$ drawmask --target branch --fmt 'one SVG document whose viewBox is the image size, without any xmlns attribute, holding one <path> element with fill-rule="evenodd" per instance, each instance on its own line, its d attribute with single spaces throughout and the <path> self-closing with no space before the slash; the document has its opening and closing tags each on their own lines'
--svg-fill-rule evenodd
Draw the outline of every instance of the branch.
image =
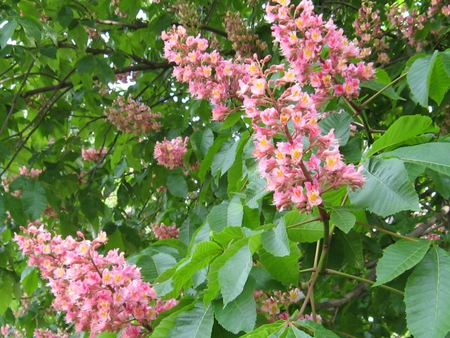
<svg viewBox="0 0 450 338">
<path fill-rule="evenodd" d="M 352 4 L 346 2 L 340 1 L 325 1 L 325 5 L 330 4 L 334 4 L 343 5 L 353 9 L 357 11 L 359 10 L 359 7 L 356 6 Z"/>
<path fill-rule="evenodd" d="M 450 206 L 444 206 L 441 210 L 429 218 L 427 220 L 425 223 L 419 223 L 415 229 L 410 233 L 405 236 L 407 237 L 419 237 L 425 234 L 426 230 L 436 224 L 439 220 L 443 218 L 448 214 L 450 210 Z"/>
<path fill-rule="evenodd" d="M 166 69 L 171 68 L 174 64 L 164 61 L 161 62 L 149 62 L 143 65 L 137 65 L 133 66 L 125 67 L 120 70 L 114 70 L 114 74 L 119 74 L 128 72 L 133 71 L 150 70 L 161 69 Z M 24 98 L 38 94 L 50 91 L 57 89 L 68 88 L 73 88 L 73 82 L 64 82 L 57 85 L 54 85 L 43 87 L 25 92 L 21 96 Z M 98 76 L 94 75 L 92 80 L 98 80 Z"/>
<path fill-rule="evenodd" d="M 34 59 L 31 63 L 23 80 L 20 87 L 14 96 L 12 102 L 11 107 L 5 120 L 0 130 L 0 136 L 6 128 L 8 122 L 11 117 L 16 105 L 17 100 L 21 91 L 25 85 L 30 74 L 31 70 L 35 63 Z"/>
</svg>

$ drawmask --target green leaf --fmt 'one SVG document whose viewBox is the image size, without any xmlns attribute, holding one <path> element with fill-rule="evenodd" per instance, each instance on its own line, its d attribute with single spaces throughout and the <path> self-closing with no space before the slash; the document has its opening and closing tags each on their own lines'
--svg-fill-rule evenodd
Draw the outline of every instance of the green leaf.
<svg viewBox="0 0 450 338">
<path fill-rule="evenodd" d="M 286 321 L 282 320 L 280 320 L 273 323 L 260 326 L 252 332 L 246 334 L 240 337 L 243 338 L 266 338 L 279 337 L 281 333 L 285 332 L 286 325 Z"/>
<path fill-rule="evenodd" d="M 275 279 L 285 283 L 290 284 L 297 285 L 299 276 L 299 260 L 301 256 L 301 253 L 296 243 L 290 242 L 290 255 L 282 257 L 277 257 L 263 249 L 260 250 L 260 262 L 264 267 Z"/>
<path fill-rule="evenodd" d="M 323 237 L 323 224 L 319 221 L 311 221 L 315 218 L 312 214 L 301 213 L 297 210 L 293 210 L 284 216 L 284 220 L 288 235 L 290 240 L 301 243 L 306 243 L 304 242 L 312 243 Z"/>
<path fill-rule="evenodd" d="M 232 165 L 234 163 L 236 155 L 236 150 L 239 142 L 238 142 L 232 138 L 225 142 L 222 146 L 220 150 L 215 155 L 211 167 L 211 172 L 214 177 L 220 172 L 220 176 L 224 175 Z"/>
<path fill-rule="evenodd" d="M 218 300 L 213 303 L 215 316 L 220 325 L 229 331 L 236 334 L 241 331 L 248 332 L 252 331 L 254 328 L 256 320 L 256 302 L 253 294 L 254 288 L 254 283 L 249 283 L 247 282 L 241 294 L 236 298 L 225 306 L 221 300 Z"/>
<path fill-rule="evenodd" d="M 10 304 L 13 299 L 13 281 L 8 277 L 2 276 L 2 278 L 0 284 L 0 315 L 4 314 L 8 308 Z"/>
<path fill-rule="evenodd" d="M 168 254 L 164 253 L 158 253 L 153 255 L 143 255 L 137 260 L 136 265 L 141 268 L 141 273 L 144 279 L 149 282 L 154 282 L 156 278 L 160 275 L 165 271 L 173 267 L 177 263 L 174 257 Z"/>
<path fill-rule="evenodd" d="M 384 153 L 382 157 L 389 157 L 394 156 L 399 158 L 405 162 L 420 165 L 435 171 L 444 175 L 450 175 L 450 153 L 450 143 L 446 142 L 434 142 L 407 147 L 402 147 L 390 152 Z"/>
<path fill-rule="evenodd" d="M 450 176 L 446 175 L 444 175 L 433 170 L 426 169 L 426 173 L 433 181 L 435 185 L 436 190 L 446 199 L 450 199 Z"/>
<path fill-rule="evenodd" d="M 364 259 L 363 252 L 362 241 L 361 237 L 359 233 L 355 231 L 351 231 L 346 234 L 336 229 L 331 246 L 331 251 L 336 246 L 344 252 L 344 263 L 349 266 L 359 269 L 364 269 Z"/>
<path fill-rule="evenodd" d="M 445 337 L 450 330 L 450 267 L 450 258 L 447 252 L 434 245 L 421 262 L 415 267 L 413 272 L 408 278 L 405 289 L 405 299 L 408 328 L 413 335 L 418 338 L 436 338 Z"/>
<path fill-rule="evenodd" d="M 5 206 L 7 210 L 8 211 L 9 211 L 14 221 L 18 224 L 24 226 L 26 226 L 28 222 L 27 223 L 27 218 L 23 207 L 21 199 L 17 197 L 10 194 L 6 194 L 4 195 L 5 201 Z"/>
<path fill-rule="evenodd" d="M 226 227 L 224 230 L 219 233 L 212 231 L 211 238 L 212 236 L 212 240 L 220 244 L 224 248 L 228 246 L 232 242 L 245 238 L 246 236 L 242 227 Z"/>
<path fill-rule="evenodd" d="M 243 207 L 238 196 L 236 196 L 230 201 L 225 201 L 220 204 L 213 207 L 211 211 L 207 216 L 207 220 L 210 225 L 211 229 L 217 232 L 220 232 L 228 226 L 241 226 L 243 218 Z"/>
<path fill-rule="evenodd" d="M 163 318 L 153 331 L 151 335 L 151 338 L 167 338 L 170 332 L 174 326 L 175 322 L 176 319 L 179 314 L 187 311 L 193 308 L 195 306 L 192 304 L 185 306 L 180 306 L 180 304 L 179 303 L 176 307 L 171 309 L 172 310 L 176 309 L 174 308 L 180 308 L 169 315 Z M 183 302 L 183 298 L 180 302 L 180 303 Z"/>
<path fill-rule="evenodd" d="M 2 48 L 3 49 L 11 38 L 14 33 L 14 32 L 17 27 L 17 21 L 15 20 L 9 20 L 0 30 L 0 48 Z"/>
<path fill-rule="evenodd" d="M 206 155 L 210 147 L 213 145 L 214 141 L 214 135 L 211 129 L 207 128 L 209 129 L 195 131 L 189 139 L 192 146 L 197 155 L 198 158 L 201 159 Z"/>
<path fill-rule="evenodd" d="M 17 18 L 17 22 L 21 25 L 28 39 L 37 44 L 40 43 L 41 39 L 41 31 L 39 26 L 29 17 L 30 18 L 24 17 L 20 18 Z"/>
<path fill-rule="evenodd" d="M 21 275 L 21 282 L 23 289 L 29 296 L 33 295 L 34 291 L 38 288 L 39 284 L 39 271 L 36 267 L 26 266 Z"/>
<path fill-rule="evenodd" d="M 392 81 L 391 79 L 385 70 L 379 68 L 375 70 L 377 78 L 369 81 L 365 81 L 361 82 L 360 86 L 364 88 L 368 88 L 373 90 L 377 92 L 381 90 L 387 86 Z M 393 100 L 406 100 L 398 95 L 393 88 L 394 87 L 389 87 L 382 92 L 382 96 L 383 95 Z"/>
<path fill-rule="evenodd" d="M 290 252 L 289 243 L 289 239 L 286 230 L 285 222 L 280 222 L 277 226 L 273 228 L 262 233 L 262 244 L 265 250 L 277 257 L 287 256 Z"/>
<path fill-rule="evenodd" d="M 180 174 L 170 174 L 167 178 L 167 183 L 166 183 L 168 190 L 172 195 L 176 197 L 185 198 L 187 197 L 188 189 L 187 183 L 184 177 Z"/>
<path fill-rule="evenodd" d="M 6 218 L 6 212 L 5 197 L 0 192 L 0 224 L 4 224 L 3 223 Z"/>
<path fill-rule="evenodd" d="M 414 115 L 409 115 L 407 116 L 403 116 L 396 120 L 380 138 L 374 142 L 371 148 L 367 153 L 366 158 L 371 155 L 382 150 L 400 145 L 407 140 L 419 135 L 426 133 L 435 133 L 440 130 L 434 126 L 432 121 L 428 116 Z"/>
<path fill-rule="evenodd" d="M 173 276 L 173 283 L 176 288 L 180 289 L 197 271 L 204 268 L 222 252 L 221 247 L 217 244 L 213 242 L 209 241 L 205 241 L 197 244 L 191 258 L 183 265 L 179 267 Z"/>
<path fill-rule="evenodd" d="M 287 332 L 286 338 L 312 338 L 310 335 L 305 332 L 298 329 L 295 326 L 291 325 L 290 325 Z"/>
<path fill-rule="evenodd" d="M 333 332 L 324 328 L 322 325 L 310 320 L 302 320 L 298 322 L 295 322 L 301 325 L 301 326 L 314 332 L 314 338 L 339 338 L 339 336 Z"/>
<path fill-rule="evenodd" d="M 450 75 L 447 74 L 445 70 L 443 61 L 442 57 L 443 53 L 439 53 L 436 58 L 434 65 L 431 76 L 432 80 L 429 87 L 429 96 L 439 105 L 441 104 L 450 86 Z"/>
<path fill-rule="evenodd" d="M 428 108 L 428 97 L 431 79 L 432 71 L 438 53 L 436 50 L 433 55 L 420 58 L 416 59 L 409 69 L 407 76 L 407 82 L 410 88 L 413 97 L 422 107 Z"/>
<path fill-rule="evenodd" d="M 210 268 L 208 274 L 208 279 L 209 281 L 207 290 L 205 290 L 204 295 L 204 300 L 205 304 L 211 302 L 218 295 L 220 291 L 221 285 L 219 281 L 219 272 L 222 267 L 235 255 L 239 252 L 241 248 L 246 247 L 248 248 L 249 238 L 245 238 L 237 241 L 231 245 L 217 258 L 211 263 Z"/>
<path fill-rule="evenodd" d="M 248 244 L 239 249 L 236 254 L 229 258 L 225 264 L 218 270 L 218 278 L 221 288 L 221 294 L 222 292 L 224 306 L 241 294 L 247 281 L 253 263 L 251 254 Z"/>
<path fill-rule="evenodd" d="M 57 15 L 58 20 L 61 26 L 64 28 L 68 27 L 69 23 L 70 24 L 74 17 L 73 14 L 71 7 L 67 6 L 62 6 L 58 12 Z"/>
<path fill-rule="evenodd" d="M 28 180 L 22 188 L 22 192 L 21 197 L 22 201 L 25 211 L 32 221 L 38 219 L 47 206 L 47 200 L 44 189 L 41 184 L 37 181 L 33 180 Z"/>
<path fill-rule="evenodd" d="M 333 223 L 341 230 L 345 233 L 347 234 L 353 227 L 355 225 L 356 219 L 355 215 L 348 211 L 343 210 L 338 208 L 334 208 L 331 213 L 330 218 Z"/>
<path fill-rule="evenodd" d="M 353 120 L 351 115 L 344 111 L 344 112 L 340 113 L 336 113 L 328 115 L 327 117 L 319 122 L 319 124 L 322 130 L 322 135 L 326 135 L 332 129 L 334 129 L 334 134 L 337 140 L 339 138 L 339 145 L 343 146 L 347 144 L 350 134 L 350 124 Z"/>
<path fill-rule="evenodd" d="M 192 309 L 181 313 L 176 317 L 173 328 L 170 331 L 167 338 L 210 338 L 214 321 L 213 309 L 211 304 L 204 306 L 202 302 L 198 302 Z"/>
<path fill-rule="evenodd" d="M 228 133 L 226 134 L 222 134 L 217 137 L 213 144 L 209 147 L 207 152 L 203 160 L 200 165 L 199 170 L 199 178 L 200 178 L 202 182 L 204 182 L 206 174 L 207 171 L 210 170 L 214 159 L 217 152 L 221 147 L 226 140 L 232 135 Z"/>
<path fill-rule="evenodd" d="M 376 271 L 377 273 L 377 278 L 376 283 L 372 286 L 376 286 L 384 284 L 392 280 L 400 275 L 407 270 L 413 267 L 423 259 L 430 246 L 431 242 L 426 240 L 414 241 L 410 241 L 402 239 L 387 247 L 384 251 L 383 256 L 379 260 Z"/>
<path fill-rule="evenodd" d="M 366 178 L 366 182 L 362 189 L 349 192 L 349 196 L 353 204 L 362 207 L 383 217 L 396 213 L 403 210 L 419 210 L 419 202 L 418 197 L 412 183 L 408 180 L 408 175 L 402 161 L 394 158 L 388 159 L 375 158 L 371 157 L 365 162 L 364 167 L 363 174 Z"/>
</svg>

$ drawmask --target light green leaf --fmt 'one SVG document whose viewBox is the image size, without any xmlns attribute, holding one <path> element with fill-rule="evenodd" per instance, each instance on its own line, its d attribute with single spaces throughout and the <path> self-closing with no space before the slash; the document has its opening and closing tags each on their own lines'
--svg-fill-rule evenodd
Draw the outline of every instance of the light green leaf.
<svg viewBox="0 0 450 338">
<path fill-rule="evenodd" d="M 174 324 L 167 337 L 168 338 L 210 338 L 214 321 L 213 309 L 211 304 L 204 306 L 202 302 L 198 302 L 192 309 L 180 313 L 176 318 Z"/>
<path fill-rule="evenodd" d="M 23 290 L 30 296 L 33 295 L 34 291 L 38 288 L 40 279 L 39 276 L 39 271 L 36 267 L 26 266 L 21 275 L 21 282 Z"/>
<path fill-rule="evenodd" d="M 4 48 L 7 45 L 8 41 L 12 36 L 14 32 L 17 27 L 17 21 L 13 20 L 9 20 L 0 30 L 0 48 Z"/>
<path fill-rule="evenodd" d="M 219 269 L 218 274 L 219 283 L 220 283 L 224 306 L 226 305 L 240 295 L 245 285 L 253 263 L 251 253 L 248 245 L 241 247 L 237 253 L 228 259 L 226 263 Z"/>
<path fill-rule="evenodd" d="M 208 287 L 204 293 L 204 300 L 205 304 L 207 304 L 217 297 L 220 291 L 221 285 L 219 281 L 219 271 L 235 254 L 239 252 L 241 248 L 248 247 L 249 238 L 245 238 L 237 241 L 231 245 L 217 258 L 211 263 L 208 274 Z"/>
<path fill-rule="evenodd" d="M 407 116 L 403 116 L 396 120 L 380 138 L 374 142 L 371 148 L 367 153 L 366 158 L 371 155 L 382 150 L 400 145 L 407 140 L 419 135 L 426 133 L 435 133 L 439 131 L 439 128 L 435 127 L 432 121 L 428 116 L 414 115 L 409 115 Z"/>
<path fill-rule="evenodd" d="M 422 240 L 415 242 L 402 239 L 387 247 L 384 251 L 383 257 L 381 257 L 377 265 L 377 278 L 376 283 L 372 286 L 376 286 L 384 284 L 392 280 L 400 275 L 407 270 L 410 269 L 420 262 L 427 252 L 431 242 L 430 241 Z"/>
<path fill-rule="evenodd" d="M 201 159 L 206 155 L 210 147 L 213 145 L 214 141 L 214 135 L 211 129 L 208 128 L 203 131 L 201 130 L 195 131 L 189 139 L 191 145 L 194 150 L 197 154 L 197 158 Z"/>
<path fill-rule="evenodd" d="M 199 169 L 199 178 L 200 178 L 202 182 L 204 182 L 206 174 L 207 171 L 211 169 L 212 164 L 216 154 L 223 144 L 223 143 L 232 135 L 228 133 L 226 134 L 222 134 L 217 137 L 213 144 L 209 147 L 207 152 L 204 158 L 201 162 Z"/>
<path fill-rule="evenodd" d="M 157 277 L 162 273 L 167 270 L 173 267 L 176 263 L 175 258 L 168 254 L 164 253 L 159 253 L 152 255 L 144 255 L 140 257 L 136 263 L 137 266 L 141 268 L 141 273 L 144 279 L 149 282 L 154 282 Z"/>
<path fill-rule="evenodd" d="M 431 55 L 416 59 L 409 69 L 407 76 L 407 82 L 410 88 L 413 97 L 422 107 L 428 108 L 428 98 L 431 76 L 434 65 L 436 58 L 438 52 L 436 51 Z"/>
<path fill-rule="evenodd" d="M 211 211 L 207 216 L 207 220 L 210 225 L 211 229 L 217 232 L 220 232 L 228 226 L 241 226 L 243 218 L 243 207 L 238 196 L 236 196 L 230 201 L 225 201 L 220 204 L 213 207 Z"/>
<path fill-rule="evenodd" d="M 450 86 L 450 75 L 447 74 L 445 70 L 443 61 L 442 57 L 443 53 L 439 53 L 436 58 L 434 65 L 431 76 L 432 80 L 429 87 L 429 96 L 439 105 L 441 104 Z"/>
<path fill-rule="evenodd" d="M 281 222 L 275 227 L 262 233 L 262 244 L 265 250 L 266 250 L 273 255 L 277 257 L 287 256 L 290 252 L 289 243 L 289 239 L 286 230 L 285 221 Z"/>
<path fill-rule="evenodd" d="M 47 199 L 45 194 L 45 190 L 39 182 L 35 180 L 27 180 L 24 186 L 23 184 L 21 197 L 22 201 L 25 211 L 32 221 L 38 219 L 47 206 Z"/>
<path fill-rule="evenodd" d="M 343 210 L 338 208 L 334 208 L 331 213 L 330 218 L 333 223 L 341 230 L 345 233 L 347 234 L 353 227 L 355 225 L 356 219 L 355 215 L 348 211 Z"/>
<path fill-rule="evenodd" d="M 212 240 L 219 243 L 223 246 L 221 247 L 226 247 L 232 242 L 245 238 L 246 236 L 242 227 L 227 227 L 219 233 L 212 231 Z"/>
<path fill-rule="evenodd" d="M 211 167 L 211 172 L 214 177 L 220 172 L 220 176 L 224 175 L 232 165 L 234 163 L 236 155 L 236 150 L 239 142 L 238 142 L 231 137 L 227 142 L 223 144 L 220 150 L 215 155 Z"/>
<path fill-rule="evenodd" d="M 444 142 L 433 142 L 407 147 L 399 148 L 393 151 L 382 154 L 383 157 L 389 157 L 394 156 L 400 158 L 402 161 L 415 164 L 420 165 L 445 175 L 450 175 L 450 143 Z"/>
<path fill-rule="evenodd" d="M 419 202 L 418 197 L 412 183 L 408 180 L 408 175 L 404 167 L 403 162 L 394 158 L 390 159 L 372 158 L 368 159 L 364 165 L 363 175 L 365 176 L 366 182 L 362 189 L 349 192 L 349 196 L 353 204 L 362 207 L 381 216 L 385 217 L 403 210 L 419 210 Z"/>
<path fill-rule="evenodd" d="M 323 327 L 322 325 L 310 320 L 302 320 L 296 323 L 300 324 L 303 327 L 313 331 L 314 333 L 314 338 L 339 338 L 339 336 L 333 332 Z"/>
<path fill-rule="evenodd" d="M 179 289 L 195 274 L 195 272 L 204 268 L 222 252 L 221 247 L 217 244 L 213 242 L 209 241 L 205 241 L 197 244 L 195 248 L 191 258 L 185 263 L 177 269 L 173 276 L 173 283 L 176 288 Z"/>
<path fill-rule="evenodd" d="M 286 338 L 312 338 L 312 336 L 311 336 L 305 332 L 298 329 L 295 326 L 291 325 L 290 325 L 287 333 Z"/>
<path fill-rule="evenodd" d="M 306 243 L 304 242 L 312 243 L 323 237 L 323 224 L 318 221 L 311 221 L 315 218 L 312 214 L 301 213 L 297 210 L 293 210 L 284 216 L 284 220 L 289 238 L 291 240 L 295 242 Z"/>
<path fill-rule="evenodd" d="M 167 338 L 170 332 L 174 326 L 175 322 L 176 319 L 179 314 L 185 312 L 194 308 L 194 304 L 190 304 L 190 305 L 185 306 L 162 319 L 160 323 L 156 327 L 153 331 L 150 337 L 153 338 Z"/>
<path fill-rule="evenodd" d="M 282 257 L 276 257 L 270 253 L 263 249 L 260 249 L 260 262 L 264 267 L 275 279 L 285 283 L 290 284 L 297 285 L 299 276 L 299 264 L 298 262 L 301 256 L 301 252 L 296 244 L 290 241 L 290 255 Z"/>
<path fill-rule="evenodd" d="M 173 196 L 183 198 L 187 198 L 188 188 L 185 178 L 180 174 L 170 174 L 167 178 L 167 187 L 169 191 Z"/>
<path fill-rule="evenodd" d="M 270 324 L 265 324 L 259 327 L 253 331 L 242 336 L 240 337 L 243 338 L 265 338 L 278 337 L 285 331 L 286 325 L 286 321 L 282 320 L 280 320 Z"/>
<path fill-rule="evenodd" d="M 425 256 L 421 262 L 415 267 L 413 272 L 408 278 L 405 289 L 405 299 L 408 328 L 411 333 L 417 338 L 438 338 L 445 337 L 450 330 L 450 258 L 448 254 L 439 247 L 434 246 Z"/>
<path fill-rule="evenodd" d="M 4 314 L 8 308 L 10 304 L 13 299 L 13 283 L 12 279 L 8 277 L 2 276 L 2 279 L 0 283 L 0 315 Z"/>
<path fill-rule="evenodd" d="M 254 328 L 256 320 L 256 302 L 253 294 L 254 288 L 254 282 L 252 283 L 247 282 L 241 294 L 237 298 L 229 302 L 225 307 L 221 300 L 218 300 L 213 303 L 214 307 L 215 316 L 220 325 L 229 331 L 236 334 L 241 331 L 248 332 L 252 331 Z"/>
</svg>

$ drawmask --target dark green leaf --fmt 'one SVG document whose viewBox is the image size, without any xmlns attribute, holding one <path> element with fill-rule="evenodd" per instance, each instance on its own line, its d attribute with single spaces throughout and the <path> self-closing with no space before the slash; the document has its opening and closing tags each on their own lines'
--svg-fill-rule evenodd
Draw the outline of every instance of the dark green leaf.
<svg viewBox="0 0 450 338">
<path fill-rule="evenodd" d="M 167 187 L 169 191 L 173 196 L 183 198 L 187 198 L 188 188 L 185 178 L 180 174 L 170 174 L 167 179 Z"/>
<path fill-rule="evenodd" d="M 337 208 L 334 208 L 331 213 L 330 218 L 333 223 L 341 230 L 345 233 L 348 233 L 353 227 L 355 225 L 356 219 L 355 215 L 348 211 Z"/>
<path fill-rule="evenodd" d="M 409 69 L 407 76 L 407 82 L 410 88 L 412 94 L 416 101 L 423 107 L 428 108 L 428 97 L 432 71 L 436 58 L 438 52 L 436 50 L 435 53 L 432 55 L 416 59 Z"/>
<path fill-rule="evenodd" d="M 73 13 L 71 7 L 67 6 L 62 6 L 58 12 L 57 17 L 60 24 L 63 28 L 66 28 L 70 24 L 73 19 Z"/>
<path fill-rule="evenodd" d="M 379 261 L 377 265 L 377 278 L 376 283 L 372 286 L 376 286 L 387 283 L 400 275 L 407 270 L 410 269 L 420 262 L 427 252 L 431 242 L 426 240 L 412 241 L 402 239 L 387 247 L 384 251 L 383 256 Z"/>
<path fill-rule="evenodd" d="M 0 30 L 0 48 L 4 49 L 12 35 L 17 27 L 17 21 L 13 20 L 9 20 Z"/>
<path fill-rule="evenodd" d="M 297 285 L 299 276 L 299 260 L 301 256 L 300 250 L 296 244 L 290 241 L 290 255 L 282 257 L 276 257 L 263 249 L 260 250 L 260 259 L 261 263 L 268 272 L 276 279 L 282 282 L 289 284 Z"/>
<path fill-rule="evenodd" d="M 279 222 L 279 224 L 275 227 L 262 233 L 262 244 L 265 250 L 277 257 L 287 256 L 290 253 L 289 240 L 286 230 L 285 222 Z"/>
<path fill-rule="evenodd" d="M 44 188 L 42 186 L 38 181 L 33 180 L 29 180 L 23 187 L 21 197 L 25 211 L 32 221 L 38 219 L 47 206 L 47 200 Z"/>
</svg>

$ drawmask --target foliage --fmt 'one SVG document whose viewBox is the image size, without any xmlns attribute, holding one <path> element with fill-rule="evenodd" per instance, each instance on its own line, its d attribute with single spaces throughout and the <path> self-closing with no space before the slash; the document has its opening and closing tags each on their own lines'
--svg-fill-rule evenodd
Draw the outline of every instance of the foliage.
<svg viewBox="0 0 450 338">
<path fill-rule="evenodd" d="M 374 2 L 230 0 L 226 1 L 132 0 L 59 1 L 9 0 L 0 3 L 0 336 L 23 337 L 313 337 L 446 337 L 450 331 L 449 255 L 450 141 L 450 7 L 443 0 Z"/>
</svg>

